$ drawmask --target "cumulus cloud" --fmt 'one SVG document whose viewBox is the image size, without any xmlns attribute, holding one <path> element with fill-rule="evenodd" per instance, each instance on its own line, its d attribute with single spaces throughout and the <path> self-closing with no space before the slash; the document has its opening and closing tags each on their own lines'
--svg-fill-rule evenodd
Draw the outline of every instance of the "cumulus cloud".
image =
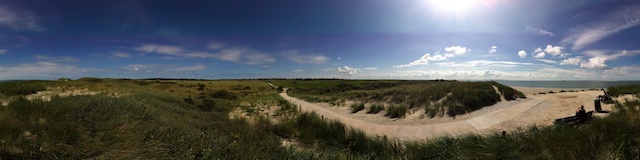
<svg viewBox="0 0 640 160">
<path fill-rule="evenodd" d="M 8 50 L 6 49 L 0 49 L 0 55 L 6 54 Z"/>
<path fill-rule="evenodd" d="M 622 7 L 612 13 L 607 15 L 607 17 L 588 26 L 576 33 L 567 37 L 562 40 L 565 43 L 569 43 L 573 45 L 572 50 L 580 50 L 607 37 L 620 31 L 640 25 L 640 6 L 636 5 L 634 6 L 628 6 Z"/>
<path fill-rule="evenodd" d="M 111 53 L 113 54 L 113 56 L 120 58 L 128 58 L 132 56 L 128 53 L 120 51 L 116 51 L 116 52 Z"/>
<path fill-rule="evenodd" d="M 535 52 L 534 54 L 534 58 L 538 58 L 539 59 L 544 58 L 546 54 L 544 53 L 546 52 Z"/>
<path fill-rule="evenodd" d="M 548 44 L 544 50 L 544 52 L 545 52 L 554 57 L 559 56 L 563 58 L 564 58 L 565 54 L 564 56 L 563 51 L 564 48 L 559 46 L 553 46 L 549 44 L 549 46 Z"/>
<path fill-rule="evenodd" d="M 39 22 L 38 17 L 31 13 L 27 11 L 20 10 L 16 8 L 11 8 L 7 6 L 0 5 L 0 26 L 5 26 L 10 28 L 14 30 L 23 31 L 41 31 L 45 29 Z"/>
<path fill-rule="evenodd" d="M 526 58 L 527 54 L 526 51 L 522 50 L 521 49 L 518 53 L 518 56 L 521 58 Z"/>
<path fill-rule="evenodd" d="M 561 61 L 560 64 L 561 65 L 579 65 L 582 61 L 583 63 L 583 59 L 582 56 L 576 56 L 578 57 L 569 58 Z"/>
<path fill-rule="evenodd" d="M 489 52 L 489 53 L 493 53 L 497 52 L 497 46 L 492 46 Z"/>
<path fill-rule="evenodd" d="M 453 54 L 447 57 L 453 57 L 459 55 L 465 54 L 465 53 L 470 51 L 470 49 L 465 48 L 467 47 L 455 46 L 450 46 L 452 47 L 447 47 L 445 48 L 445 52 L 448 54 Z"/>
<path fill-rule="evenodd" d="M 284 51 L 283 54 L 284 55 L 290 60 L 297 63 L 319 64 L 322 64 L 328 61 L 330 59 L 325 56 L 317 54 L 313 54 L 303 53 L 301 51 L 295 50 L 287 50 L 289 51 Z"/>
<path fill-rule="evenodd" d="M 584 61 L 580 63 L 580 67 L 584 68 L 593 69 L 599 69 L 607 67 L 606 63 L 605 65 L 606 59 L 607 58 L 601 57 L 592 57 L 594 58 L 589 58 L 588 61 Z"/>
<path fill-rule="evenodd" d="M 456 57 L 456 56 L 465 54 L 465 53 L 471 51 L 465 47 L 457 46 L 453 46 L 445 48 L 445 53 L 436 52 L 432 56 L 429 52 L 424 55 L 419 59 L 414 61 L 407 64 L 405 64 L 393 66 L 393 68 L 398 68 L 409 67 L 419 65 L 427 65 L 429 61 L 441 61 L 446 60 L 449 58 Z"/>
<path fill-rule="evenodd" d="M 545 35 L 554 36 L 554 34 L 552 32 L 539 28 L 528 26 L 525 27 L 528 32 L 530 32 L 541 35 Z"/>
<path fill-rule="evenodd" d="M 354 68 L 346 66 L 342 67 L 338 67 L 338 72 L 342 75 L 351 76 L 357 73 L 360 69 L 358 68 Z"/>
</svg>

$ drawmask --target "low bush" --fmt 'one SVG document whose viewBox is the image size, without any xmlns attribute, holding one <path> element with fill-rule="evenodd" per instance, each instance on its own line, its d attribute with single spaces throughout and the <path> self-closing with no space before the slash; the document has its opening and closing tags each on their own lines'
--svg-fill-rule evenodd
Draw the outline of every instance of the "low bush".
<svg viewBox="0 0 640 160">
<path fill-rule="evenodd" d="M 393 106 L 389 106 L 386 110 L 387 112 L 386 116 L 390 117 L 391 118 L 400 118 L 404 117 L 408 110 L 408 108 L 404 106 L 399 106 L 391 105 Z"/>
<path fill-rule="evenodd" d="M 356 113 L 360 111 L 365 109 L 365 105 L 362 103 L 355 103 L 350 106 L 350 107 L 352 111 L 350 112 L 352 113 Z"/>
<path fill-rule="evenodd" d="M 384 106 L 380 104 L 372 104 L 368 109 L 367 114 L 376 114 L 383 110 L 384 110 Z"/>
<path fill-rule="evenodd" d="M 17 82 L 10 82 L 0 83 L 0 94 L 7 96 L 25 95 L 37 93 L 39 91 L 43 91 L 47 89 L 43 83 L 45 82 L 17 81 L 19 82 Z"/>
</svg>

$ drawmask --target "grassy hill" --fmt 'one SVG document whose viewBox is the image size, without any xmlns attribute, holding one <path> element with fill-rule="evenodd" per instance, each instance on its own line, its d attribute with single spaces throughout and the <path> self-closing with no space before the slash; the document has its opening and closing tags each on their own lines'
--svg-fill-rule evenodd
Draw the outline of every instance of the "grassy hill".
<svg viewBox="0 0 640 160">
<path fill-rule="evenodd" d="M 259 81 L 178 81 L 90 79 L 71 81 L 9 82 L 12 88 L 0 87 L 3 99 L 10 102 L 5 106 L 0 106 L 0 159 L 219 159 L 636 159 L 640 153 L 640 101 L 617 102 L 615 110 L 606 118 L 595 118 L 587 124 L 571 126 L 532 127 L 502 136 L 498 134 L 487 136 L 470 135 L 457 137 L 444 137 L 427 141 L 401 142 L 380 137 L 371 137 L 360 131 L 349 128 L 336 121 L 328 121 L 313 113 L 298 113 L 297 108 L 278 96 L 278 91 L 271 89 L 268 83 Z M 95 95 L 73 94 L 53 97 L 49 100 L 43 99 L 26 99 L 23 93 L 41 92 L 43 88 L 31 86 L 43 86 L 45 90 L 65 92 L 83 89 L 99 93 Z M 230 113 L 239 110 L 253 114 L 244 118 L 230 118 Z M 264 117 L 260 110 L 273 106 L 277 112 L 290 114 L 270 114 Z M 282 147 L 281 139 L 289 139 L 298 143 L 298 147 Z M 637 92 L 637 86 L 619 88 L 619 92 Z M 387 81 L 390 83 L 413 83 L 409 82 Z M 346 83 L 368 83 L 355 81 Z"/>
</svg>

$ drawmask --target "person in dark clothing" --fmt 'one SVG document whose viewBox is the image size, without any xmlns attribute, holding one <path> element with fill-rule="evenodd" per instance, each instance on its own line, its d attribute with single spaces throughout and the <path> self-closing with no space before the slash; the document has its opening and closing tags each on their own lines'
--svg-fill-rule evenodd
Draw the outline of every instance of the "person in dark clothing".
<svg viewBox="0 0 640 160">
<path fill-rule="evenodd" d="M 587 117 L 587 115 L 583 105 L 576 111 L 576 115 L 574 116 L 578 117 L 580 122 L 585 122 Z"/>
</svg>

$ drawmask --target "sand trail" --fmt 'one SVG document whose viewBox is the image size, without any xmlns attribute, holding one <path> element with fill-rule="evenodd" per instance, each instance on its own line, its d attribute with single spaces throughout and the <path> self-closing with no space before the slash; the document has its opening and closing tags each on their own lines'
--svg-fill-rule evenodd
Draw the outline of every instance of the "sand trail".
<svg viewBox="0 0 640 160">
<path fill-rule="evenodd" d="M 465 119 L 453 120 L 448 122 L 425 124 L 384 124 L 374 123 L 349 115 L 337 113 L 329 107 L 320 103 L 312 103 L 293 97 L 288 96 L 286 93 L 281 93 L 280 95 L 294 104 L 300 106 L 302 111 L 311 112 L 315 112 L 325 118 L 330 119 L 334 119 L 340 121 L 346 125 L 363 131 L 370 134 L 405 140 L 427 139 L 445 135 L 450 135 L 454 136 L 469 133 L 478 133 L 481 131 L 489 131 L 497 125 L 515 118 L 534 107 L 539 105 L 546 100 L 546 97 L 533 97 L 526 99 L 518 100 L 518 102 L 500 102 L 503 103 L 509 103 L 510 106 L 497 109 L 494 111 L 476 115 Z"/>
</svg>

